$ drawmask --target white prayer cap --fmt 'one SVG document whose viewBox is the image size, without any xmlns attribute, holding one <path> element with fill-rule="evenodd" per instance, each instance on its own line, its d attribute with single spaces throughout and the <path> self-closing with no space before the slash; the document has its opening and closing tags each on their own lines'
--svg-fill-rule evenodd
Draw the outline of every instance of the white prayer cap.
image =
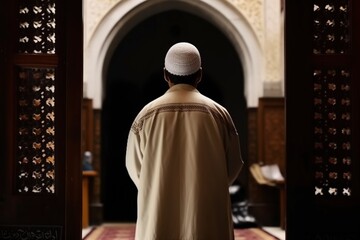
<svg viewBox="0 0 360 240">
<path fill-rule="evenodd" d="M 178 75 L 183 76 L 190 75 L 196 72 L 200 69 L 201 65 L 201 59 L 200 54 L 197 48 L 193 45 L 189 43 L 185 42 L 181 42 L 173 45 L 168 51 L 165 57 L 165 69 L 169 72 L 174 75 Z"/>
</svg>

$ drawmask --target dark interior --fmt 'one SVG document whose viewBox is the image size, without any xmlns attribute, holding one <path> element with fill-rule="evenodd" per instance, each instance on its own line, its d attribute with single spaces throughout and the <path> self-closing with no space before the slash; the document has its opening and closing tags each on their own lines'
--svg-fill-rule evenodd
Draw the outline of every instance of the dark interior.
<svg viewBox="0 0 360 240">
<path fill-rule="evenodd" d="M 125 168 L 125 151 L 128 132 L 132 122 L 138 112 L 146 103 L 164 93 L 168 87 L 163 78 L 163 67 L 164 57 L 169 47 L 178 41 L 188 41 L 197 46 L 202 56 L 202 64 L 204 72 L 202 81 L 198 87 L 201 92 L 226 107 L 232 116 L 241 138 L 243 155 L 246 163 L 247 114 L 244 93 L 244 79 L 242 65 L 234 48 L 228 38 L 215 26 L 204 19 L 182 11 L 172 10 L 152 16 L 136 25 L 119 43 L 111 59 L 107 73 L 105 87 L 105 96 L 103 104 L 101 121 L 102 127 L 101 149 L 102 169 L 102 198 L 105 221 L 134 221 L 136 217 L 136 189 L 129 177 Z M 246 181 L 247 173 L 243 171 L 240 181 Z"/>
</svg>

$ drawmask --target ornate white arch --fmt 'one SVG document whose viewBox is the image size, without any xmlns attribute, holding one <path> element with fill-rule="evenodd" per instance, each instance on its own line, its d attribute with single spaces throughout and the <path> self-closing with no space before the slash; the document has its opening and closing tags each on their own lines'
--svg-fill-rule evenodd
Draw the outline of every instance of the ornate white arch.
<svg viewBox="0 0 360 240">
<path fill-rule="evenodd" d="M 129 28 L 136 25 L 141 20 L 147 17 L 160 12 L 171 9 L 176 9 L 186 11 L 206 19 L 220 29 L 229 38 L 237 52 L 241 61 L 244 72 L 245 94 L 248 107 L 256 107 L 258 103 L 258 98 L 262 96 L 263 92 L 263 86 L 262 82 L 264 77 L 265 67 L 263 54 L 260 42 L 252 28 L 244 16 L 226 1 L 222 1 L 204 0 L 200 1 L 186 0 L 182 1 L 172 0 L 154 0 L 150 1 L 142 0 L 129 0 L 119 2 L 107 13 L 98 25 L 84 50 L 84 96 L 93 99 L 93 107 L 99 109 L 102 107 L 104 72 L 107 68 L 110 57 L 120 39 L 128 32 Z"/>
</svg>

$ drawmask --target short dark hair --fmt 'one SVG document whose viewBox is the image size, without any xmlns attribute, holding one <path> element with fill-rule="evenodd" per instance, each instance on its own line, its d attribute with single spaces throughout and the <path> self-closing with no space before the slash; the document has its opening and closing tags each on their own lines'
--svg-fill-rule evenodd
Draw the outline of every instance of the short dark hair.
<svg viewBox="0 0 360 240">
<path fill-rule="evenodd" d="M 196 72 L 190 75 L 182 76 L 172 74 L 165 69 L 166 72 L 170 81 L 175 84 L 179 84 L 181 83 L 188 84 L 192 84 L 190 85 L 196 84 L 199 78 L 199 76 L 201 71 L 200 69 Z"/>
</svg>

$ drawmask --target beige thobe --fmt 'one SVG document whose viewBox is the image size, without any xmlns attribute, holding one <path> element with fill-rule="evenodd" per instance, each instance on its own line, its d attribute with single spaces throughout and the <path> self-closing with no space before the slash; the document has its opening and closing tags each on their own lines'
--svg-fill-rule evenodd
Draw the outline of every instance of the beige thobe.
<svg viewBox="0 0 360 240">
<path fill-rule="evenodd" d="M 229 193 L 229 187 L 237 177 L 243 164 L 240 152 L 238 133 L 227 110 L 209 98 L 205 97 L 193 86 L 185 84 L 178 84 L 171 87 L 165 94 L 146 105 L 140 112 L 134 121 L 129 133 L 126 154 L 126 166 L 129 174 L 138 189 L 138 209 L 135 240 L 227 240 L 233 239 L 233 225 L 231 213 L 231 205 Z"/>
</svg>

